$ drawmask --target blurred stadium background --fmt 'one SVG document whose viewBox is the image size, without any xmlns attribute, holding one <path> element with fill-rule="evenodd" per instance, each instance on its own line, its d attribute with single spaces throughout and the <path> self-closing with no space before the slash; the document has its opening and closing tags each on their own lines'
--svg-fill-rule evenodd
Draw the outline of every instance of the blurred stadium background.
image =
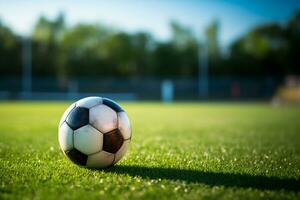
<svg viewBox="0 0 300 200">
<path fill-rule="evenodd" d="M 6 100 L 25 99 L 51 100 L 74 99 L 92 95 L 106 96 L 118 100 L 161 100 L 165 101 L 180 100 L 272 100 L 276 105 L 285 102 L 300 102 L 299 74 L 300 70 L 300 5 L 299 1 L 269 1 L 265 2 L 255 1 L 248 3 L 244 1 L 200 1 L 124 1 L 104 2 L 92 1 L 88 3 L 81 2 L 59 1 L 40 2 L 36 1 L 19 2 L 15 1 L 0 1 L 0 99 Z"/>
</svg>

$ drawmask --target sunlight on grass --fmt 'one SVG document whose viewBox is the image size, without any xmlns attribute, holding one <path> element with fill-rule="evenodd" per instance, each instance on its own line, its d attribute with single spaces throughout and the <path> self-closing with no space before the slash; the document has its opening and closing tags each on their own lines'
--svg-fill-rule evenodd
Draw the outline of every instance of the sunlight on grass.
<svg viewBox="0 0 300 200">
<path fill-rule="evenodd" d="M 266 104 L 179 103 L 166 105 L 158 103 L 121 103 L 129 115 L 133 128 L 133 135 L 131 145 L 128 153 L 116 166 L 106 170 L 91 170 L 75 166 L 64 157 L 59 148 L 57 140 L 57 128 L 60 117 L 68 103 L 40 103 L 17 102 L 13 103 L 0 103 L 0 169 L 0 198 L 23 198 L 54 199 L 58 198 L 79 199 L 96 199 L 103 198 L 107 199 L 140 198 L 179 199 L 220 198 L 230 199 L 239 198 L 266 199 L 264 198 L 300 199 L 300 150 L 299 146 L 300 136 L 300 107 L 295 107 L 274 108 Z"/>
</svg>

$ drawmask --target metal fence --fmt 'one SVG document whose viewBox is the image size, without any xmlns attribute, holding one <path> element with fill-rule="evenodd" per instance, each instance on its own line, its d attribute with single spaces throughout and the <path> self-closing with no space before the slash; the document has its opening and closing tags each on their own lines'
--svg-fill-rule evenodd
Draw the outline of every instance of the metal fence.
<svg viewBox="0 0 300 200">
<path fill-rule="evenodd" d="M 21 78 L 13 77 L 0 78 L 0 99 L 26 99 L 53 100 L 74 99 L 94 95 L 105 96 L 119 100 L 161 100 L 165 92 L 171 91 L 164 91 L 165 86 L 162 86 L 166 79 L 149 77 L 147 78 L 134 78 L 90 77 L 83 77 L 63 82 L 58 81 L 58 79 L 49 77 L 36 77 L 32 79 L 32 89 L 24 91 Z M 221 77 L 210 77 L 208 83 L 208 95 L 204 97 L 200 95 L 201 87 L 197 78 L 171 78 L 167 81 L 171 87 L 172 97 L 175 100 L 199 100 L 203 99 L 210 100 L 258 100 L 271 98 L 282 80 L 271 77 L 235 77 L 223 76 Z"/>
</svg>

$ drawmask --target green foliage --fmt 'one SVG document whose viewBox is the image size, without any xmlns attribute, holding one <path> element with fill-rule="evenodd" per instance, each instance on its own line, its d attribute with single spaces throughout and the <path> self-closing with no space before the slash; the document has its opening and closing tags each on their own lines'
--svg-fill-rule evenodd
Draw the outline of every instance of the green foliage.
<svg viewBox="0 0 300 200">
<path fill-rule="evenodd" d="M 133 103 L 123 104 L 130 117 L 133 128 L 133 135 L 131 144 L 128 154 L 115 166 L 106 170 L 91 170 L 73 165 L 60 151 L 57 139 L 57 128 L 60 117 L 67 105 L 66 103 L 57 103 L 19 102 L 9 103 L 1 102 L 0 107 L 0 199 L 142 199 L 275 199 L 300 199 L 300 161 L 299 136 L 300 126 L 298 120 L 300 116 L 299 107 L 286 107 L 274 108 L 266 104 L 214 104 L 180 103 L 167 105 L 158 103 Z"/>
<path fill-rule="evenodd" d="M 4 76 L 10 74 L 16 75 L 20 74 L 21 68 L 20 69 L 21 61 L 21 41 L 18 37 L 14 35 L 12 31 L 0 21 L 0 65 L 1 75 Z M 16 59 L 11 59 L 14 58 Z"/>
<path fill-rule="evenodd" d="M 207 43 L 208 53 L 211 60 L 212 61 L 214 61 L 220 59 L 220 50 L 218 38 L 219 28 L 219 23 L 218 21 L 214 21 L 206 28 L 205 33 L 207 39 Z"/>
<path fill-rule="evenodd" d="M 273 23 L 260 25 L 255 27 L 243 36 L 232 43 L 228 50 L 230 56 L 224 57 L 221 52 L 219 41 L 219 22 L 215 20 L 205 28 L 205 41 L 197 41 L 197 35 L 190 28 L 175 21 L 170 22 L 171 37 L 169 40 L 159 41 L 146 32 L 127 33 L 112 27 L 99 24 L 79 24 L 69 27 L 65 26 L 64 14 L 59 14 L 53 21 L 42 16 L 37 22 L 32 35 L 33 59 L 33 75 L 46 76 L 55 76 L 59 79 L 62 86 L 66 86 L 68 79 L 79 76 L 97 76 L 142 77 L 153 76 L 170 77 L 174 76 L 181 77 L 197 77 L 197 68 L 200 61 L 198 56 L 204 44 L 208 46 L 208 54 L 209 74 L 214 75 L 218 74 L 235 75 L 270 75 L 282 77 L 287 74 L 300 74 L 298 54 L 300 46 L 300 34 L 299 30 L 300 18 L 299 11 L 285 24 Z M 21 63 L 21 40 L 5 26 L 0 23 L 0 58 L 1 76 L 8 75 L 19 75 Z"/>
<path fill-rule="evenodd" d="M 100 59 L 104 57 L 106 52 L 103 44 L 105 40 L 109 37 L 110 33 L 108 33 L 105 27 L 96 26 L 92 25 L 79 24 L 64 33 L 61 41 L 60 52 L 62 61 L 61 62 L 61 67 L 65 67 L 68 75 L 76 75 L 80 74 L 86 75 L 89 71 L 93 71 L 93 73 L 97 73 L 99 68 L 97 65 L 103 66 L 101 62 L 99 63 Z"/>
<path fill-rule="evenodd" d="M 51 75 L 57 74 L 61 76 L 64 71 L 63 66 L 59 64 L 61 57 L 59 49 L 60 47 L 60 41 L 63 33 L 66 29 L 64 19 L 64 15 L 60 14 L 55 20 L 51 21 L 42 16 L 41 16 L 36 24 L 35 28 L 32 35 L 32 63 L 33 71 L 34 75 L 42 76 L 46 74 Z"/>
<path fill-rule="evenodd" d="M 298 12 L 292 17 L 286 25 L 274 23 L 262 25 L 255 28 L 232 44 L 231 49 L 231 56 L 228 60 L 228 66 L 230 63 L 233 67 L 233 71 L 237 73 L 253 74 L 272 75 L 281 76 L 287 74 L 299 74 L 299 60 L 296 55 L 300 50 L 299 48 L 300 44 L 300 33 L 299 29 L 300 25 L 300 13 Z"/>
<path fill-rule="evenodd" d="M 286 36 L 287 38 L 287 48 L 286 53 L 287 59 L 284 61 L 286 61 L 286 65 L 289 73 L 295 72 L 300 75 L 300 61 L 299 57 L 300 47 L 300 11 L 293 16 L 291 18 L 287 26 Z"/>
</svg>

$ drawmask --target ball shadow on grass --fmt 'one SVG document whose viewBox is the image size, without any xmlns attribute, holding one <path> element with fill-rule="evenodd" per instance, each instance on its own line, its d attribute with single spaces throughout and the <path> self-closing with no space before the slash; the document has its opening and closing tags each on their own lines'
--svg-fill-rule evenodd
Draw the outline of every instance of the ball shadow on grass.
<svg viewBox="0 0 300 200">
<path fill-rule="evenodd" d="M 189 183 L 200 183 L 212 186 L 238 187 L 241 188 L 250 188 L 264 190 L 282 190 L 300 192 L 300 180 L 292 179 L 286 179 L 275 177 L 270 177 L 259 175 L 236 174 L 234 173 L 210 172 L 199 171 L 195 170 L 184 169 L 164 168 L 157 167 L 135 166 L 118 165 L 107 169 L 104 171 L 120 174 L 127 174 L 131 176 L 137 176 L 142 178 L 176 180 L 185 181 Z"/>
</svg>

